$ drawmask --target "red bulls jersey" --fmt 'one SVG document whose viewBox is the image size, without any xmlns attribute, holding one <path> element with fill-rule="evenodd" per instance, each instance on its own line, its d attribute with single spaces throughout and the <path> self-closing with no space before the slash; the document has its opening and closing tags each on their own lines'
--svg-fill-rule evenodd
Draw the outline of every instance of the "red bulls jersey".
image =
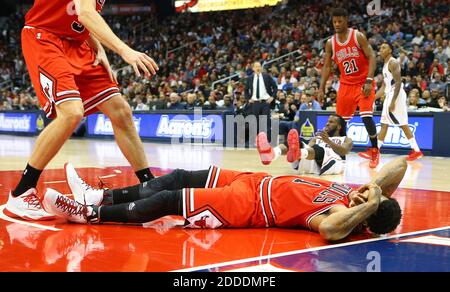
<svg viewBox="0 0 450 292">
<path fill-rule="evenodd" d="M 269 226 L 286 227 L 292 228 L 297 227 L 310 228 L 310 222 L 314 217 L 323 213 L 335 206 L 340 204 L 348 207 L 349 203 L 348 195 L 351 193 L 352 189 L 345 185 L 308 177 L 290 176 L 285 176 L 281 177 L 274 177 L 265 179 L 262 183 L 261 199 L 264 216 Z"/>
<path fill-rule="evenodd" d="M 73 0 L 35 0 L 32 8 L 28 12 L 25 17 L 25 26 L 29 26 L 46 30 L 60 37 L 83 41 L 87 39 L 89 35 L 89 31 L 80 23 L 78 21 L 78 14 Z M 99 13 L 102 10 L 105 0 L 96 0 L 96 8 Z"/>
<path fill-rule="evenodd" d="M 332 59 L 338 66 L 341 74 L 340 79 L 340 83 L 354 85 L 364 84 L 368 76 L 369 68 L 369 59 L 366 57 L 357 40 L 357 30 L 349 29 L 348 39 L 342 44 L 338 39 L 337 34 L 332 37 L 332 52 L 333 54 Z"/>
</svg>

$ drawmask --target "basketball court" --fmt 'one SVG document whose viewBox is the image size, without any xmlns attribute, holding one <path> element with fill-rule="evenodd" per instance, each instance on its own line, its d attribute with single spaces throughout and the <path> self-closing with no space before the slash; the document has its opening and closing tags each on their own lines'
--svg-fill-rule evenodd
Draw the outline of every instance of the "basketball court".
<svg viewBox="0 0 450 292">
<path fill-rule="evenodd" d="M 379 238 L 368 234 L 352 236 L 342 242 L 331 244 L 323 240 L 318 234 L 306 230 L 272 229 L 191 230 L 182 228 L 183 220 L 175 217 L 167 217 L 142 225 L 103 224 L 99 225 L 77 225 L 58 220 L 43 222 L 27 222 L 10 218 L 0 213 L 0 270 L 5 271 L 307 271 L 450 271 L 450 182 L 449 177 L 450 159 L 426 156 L 420 160 L 410 163 L 404 179 L 394 196 L 398 200 L 403 211 L 403 220 L 394 233 Z M 64 163 L 72 161 L 85 181 L 95 186 L 101 181 L 109 188 L 123 187 L 138 183 L 137 179 L 114 141 L 104 140 L 70 139 L 51 162 L 39 182 L 38 189 L 41 197 L 45 188 L 53 188 L 67 195 L 69 191 L 63 170 Z M 275 175 L 296 174 L 282 158 L 267 167 L 261 164 L 256 150 L 243 150 L 227 149 L 217 146 L 183 144 L 179 145 L 143 143 L 154 175 L 165 174 L 176 168 L 192 170 L 206 169 L 211 165 L 243 171 L 264 171 Z M 0 211 L 3 211 L 8 192 L 20 178 L 21 172 L 31 153 L 36 138 L 0 135 Z M 346 172 L 342 175 L 323 178 L 355 186 L 368 182 L 375 171 L 368 168 L 368 163 L 353 153 L 348 157 Z M 396 156 L 387 154 L 383 156 L 377 170 Z"/>
</svg>

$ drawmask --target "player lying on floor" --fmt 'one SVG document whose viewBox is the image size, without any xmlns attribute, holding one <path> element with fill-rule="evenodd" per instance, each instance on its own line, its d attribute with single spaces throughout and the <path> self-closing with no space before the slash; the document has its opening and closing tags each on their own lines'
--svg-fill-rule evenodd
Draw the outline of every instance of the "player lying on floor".
<svg viewBox="0 0 450 292">
<path fill-rule="evenodd" d="M 273 177 L 266 173 L 247 173 L 221 169 L 213 166 L 209 170 L 199 171 L 176 170 L 169 174 L 135 186 L 112 190 L 97 190 L 88 185 L 80 178 L 71 164 L 66 164 L 66 175 L 68 183 L 75 197 L 75 201 L 51 189 L 47 190 L 43 200 L 43 205 L 46 211 L 69 221 L 79 223 L 119 222 L 124 223 L 144 223 L 169 215 L 183 216 L 186 220 L 185 227 L 196 228 L 259 228 L 264 227 L 307 228 L 319 233 L 326 240 L 335 241 L 347 237 L 351 232 L 368 227 L 373 233 L 382 234 L 393 232 L 400 222 L 402 212 L 396 199 L 390 198 L 404 176 L 407 166 L 405 158 L 398 158 L 386 165 L 370 183 L 356 190 L 344 185 L 314 178 L 294 176 Z"/>
<path fill-rule="evenodd" d="M 278 158 L 282 155 L 287 155 L 287 161 L 291 163 L 292 167 L 297 170 L 302 174 L 332 175 L 344 172 L 346 156 L 351 150 L 353 146 L 353 141 L 346 136 L 346 122 L 342 117 L 332 114 L 329 118 L 325 128 L 314 137 L 307 145 L 301 142 L 297 130 L 293 129 L 289 132 L 287 140 L 288 146 L 281 144 L 273 149 L 268 141 L 266 133 L 262 132 L 258 134 L 256 142 L 257 147 L 262 163 L 267 165 Z"/>
</svg>

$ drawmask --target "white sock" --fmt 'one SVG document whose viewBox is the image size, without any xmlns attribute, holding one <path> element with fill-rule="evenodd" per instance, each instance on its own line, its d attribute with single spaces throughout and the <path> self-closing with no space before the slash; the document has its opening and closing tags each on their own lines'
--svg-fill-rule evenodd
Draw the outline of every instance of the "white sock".
<svg viewBox="0 0 450 292">
<path fill-rule="evenodd" d="M 301 153 L 300 158 L 302 159 L 306 159 L 308 156 L 308 150 L 306 149 L 301 149 Z"/>
<path fill-rule="evenodd" d="M 278 145 L 277 147 L 276 147 L 273 149 L 274 153 L 274 157 L 273 161 L 277 160 L 282 154 L 282 151 Z"/>
<path fill-rule="evenodd" d="M 415 152 L 419 152 L 420 150 L 420 149 L 414 136 L 413 138 L 409 139 L 409 144 L 410 142 L 411 147 Z"/>
<path fill-rule="evenodd" d="M 383 144 L 383 141 L 379 140 L 378 140 L 377 144 L 378 142 L 378 149 L 382 149 L 381 148 Z"/>
</svg>

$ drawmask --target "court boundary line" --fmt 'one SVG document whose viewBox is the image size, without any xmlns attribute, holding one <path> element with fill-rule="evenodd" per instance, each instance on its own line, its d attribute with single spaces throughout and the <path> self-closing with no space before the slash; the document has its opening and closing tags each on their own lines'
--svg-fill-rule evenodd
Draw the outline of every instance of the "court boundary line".
<svg viewBox="0 0 450 292">
<path fill-rule="evenodd" d="M 169 272 L 193 272 L 201 270 L 205 270 L 214 268 L 218 268 L 227 266 L 241 264 L 255 261 L 268 260 L 281 257 L 306 253 L 311 252 L 331 249 L 350 246 L 355 245 L 375 242 L 416 235 L 420 234 L 445 230 L 450 228 L 450 226 L 443 227 L 425 230 L 393 235 L 384 237 L 356 241 L 338 244 L 333 245 L 329 245 L 318 247 L 300 250 L 292 251 L 263 256 L 248 258 L 244 259 L 201 266 L 183 269 L 173 270 Z"/>
<path fill-rule="evenodd" d="M 60 180 L 62 181 L 54 181 L 44 182 L 44 184 L 58 184 L 65 183 L 68 181 L 64 180 Z"/>
<path fill-rule="evenodd" d="M 39 224 L 21 220 L 15 219 L 5 215 L 3 211 L 6 207 L 6 204 L 0 206 L 0 219 L 10 222 L 30 226 L 37 228 L 53 231 L 61 231 L 62 229 L 57 228 L 49 226 L 47 226 Z"/>
</svg>

